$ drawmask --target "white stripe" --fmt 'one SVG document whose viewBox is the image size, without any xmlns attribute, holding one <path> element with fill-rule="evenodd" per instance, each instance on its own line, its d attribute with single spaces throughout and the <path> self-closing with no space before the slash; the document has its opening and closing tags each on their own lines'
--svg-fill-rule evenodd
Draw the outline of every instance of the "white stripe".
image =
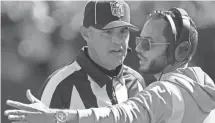
<svg viewBox="0 0 215 123">
<path fill-rule="evenodd" d="M 172 97 L 172 112 L 171 116 L 168 120 L 167 123 L 180 123 L 182 122 L 185 108 L 184 100 L 180 90 L 177 86 L 171 83 L 167 82 L 165 82 L 164 85 L 171 90 L 172 94 L 171 93 Z"/>
<path fill-rule="evenodd" d="M 85 107 L 81 98 L 78 91 L 77 90 L 75 86 L 73 86 L 73 90 L 71 95 L 70 108 L 71 109 L 85 109 Z"/>
<path fill-rule="evenodd" d="M 137 86 L 139 92 L 141 92 L 143 89 L 143 87 L 138 81 L 137 84 L 138 88 Z"/>
<path fill-rule="evenodd" d="M 106 89 L 106 85 L 101 88 L 89 75 L 88 77 L 89 82 L 90 80 L 90 86 L 91 84 L 92 91 L 96 97 L 97 101 L 98 107 L 103 107 L 105 106 L 112 105 L 112 104 L 108 96 Z"/>
<path fill-rule="evenodd" d="M 44 90 L 42 95 L 41 100 L 45 105 L 49 107 L 50 105 L 51 100 L 53 95 L 56 88 L 60 83 L 62 81 L 67 77 L 72 74 L 72 73 L 81 69 L 81 68 L 76 61 L 71 64 L 67 66 L 61 70 L 50 79 L 47 84 Z"/>
<path fill-rule="evenodd" d="M 120 84 L 123 83 L 125 83 L 125 79 L 124 81 L 124 77 L 123 80 L 124 82 L 122 82 L 121 83 L 120 82 L 115 79 L 113 79 L 113 86 L 114 86 L 117 99 L 118 103 L 121 103 L 127 100 L 128 100 L 128 92 L 126 87 L 125 84 L 121 85 L 123 84 Z"/>
</svg>

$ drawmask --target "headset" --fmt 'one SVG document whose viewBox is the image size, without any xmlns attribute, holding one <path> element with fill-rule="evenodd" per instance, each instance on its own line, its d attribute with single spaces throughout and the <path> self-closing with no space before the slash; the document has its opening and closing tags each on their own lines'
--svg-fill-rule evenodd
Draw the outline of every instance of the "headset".
<svg viewBox="0 0 215 123">
<path fill-rule="evenodd" d="M 191 48 L 190 35 L 190 18 L 188 14 L 184 9 L 178 8 L 172 8 L 168 10 L 174 14 L 174 15 L 178 14 L 177 15 L 181 20 L 182 26 L 179 33 L 180 33 L 179 37 L 177 37 L 178 35 L 175 23 L 174 23 L 173 19 L 170 15 L 166 15 L 167 18 L 171 26 L 175 41 L 174 43 L 176 47 L 175 48 L 174 55 L 174 59 L 171 59 L 170 63 L 173 64 L 176 62 L 182 62 L 188 60 L 190 56 L 190 52 L 192 47 Z M 183 51 L 181 50 L 184 49 Z"/>
<path fill-rule="evenodd" d="M 187 12 L 183 9 L 174 7 L 175 8 L 170 8 L 168 11 L 176 16 L 180 19 L 181 27 L 179 31 L 177 31 L 176 25 L 173 19 L 170 14 L 165 14 L 166 19 L 167 19 L 170 24 L 172 31 L 172 32 L 174 36 L 174 48 L 173 46 L 169 47 L 173 49 L 171 50 L 174 50 L 174 52 L 171 57 L 170 56 L 167 60 L 168 64 L 172 64 L 172 65 L 176 63 L 177 62 L 181 62 L 179 65 L 179 66 L 184 64 L 185 62 L 189 60 L 191 53 L 190 54 L 192 47 L 191 48 L 190 35 L 190 18 Z M 158 82 L 161 78 L 164 72 L 164 70 L 163 70 L 158 80 Z"/>
</svg>

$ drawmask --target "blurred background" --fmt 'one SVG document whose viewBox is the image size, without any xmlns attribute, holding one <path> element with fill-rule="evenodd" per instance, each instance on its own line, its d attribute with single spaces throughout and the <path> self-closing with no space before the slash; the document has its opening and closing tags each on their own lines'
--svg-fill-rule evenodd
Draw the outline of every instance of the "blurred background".
<svg viewBox="0 0 215 123">
<path fill-rule="evenodd" d="M 26 89 L 31 89 L 32 93 L 36 95 L 41 86 L 45 80 L 52 72 L 65 65 L 73 59 L 82 46 L 87 45 L 78 32 L 80 25 L 82 24 L 83 12 L 86 1 L 36 1 L 38 2 L 30 1 L 1 1 L 1 79 L 1 109 L 2 123 L 10 123 L 4 115 L 3 117 L 3 111 L 8 108 L 5 104 L 6 99 L 11 99 L 28 103 L 25 96 Z M 160 1 L 159 2 L 151 1 L 127 1 L 131 9 L 131 22 L 141 29 L 146 20 L 146 16 L 155 9 L 168 9 L 171 7 L 181 7 L 188 11 L 189 15 L 191 16 L 198 27 L 199 35 L 199 43 L 196 54 L 193 59 L 190 65 L 195 65 L 199 66 L 215 81 L 215 16 L 214 12 L 215 10 L 215 1 L 203 1 L 205 2 L 197 1 L 168 1 L 164 2 Z M 134 52 L 129 53 L 125 61 L 126 64 L 137 70 L 139 67 L 136 54 L 134 50 L 135 46 L 134 39 L 140 32 L 135 33 L 131 33 L 131 40 L 129 44 L 133 51 Z M 148 84 L 155 79 L 149 75 L 143 75 Z"/>
</svg>

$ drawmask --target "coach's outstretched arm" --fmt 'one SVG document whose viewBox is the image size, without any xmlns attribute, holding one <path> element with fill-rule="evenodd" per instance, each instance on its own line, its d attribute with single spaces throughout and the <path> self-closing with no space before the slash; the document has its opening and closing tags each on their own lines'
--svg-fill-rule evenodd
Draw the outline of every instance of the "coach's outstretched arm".
<svg viewBox="0 0 215 123">
<path fill-rule="evenodd" d="M 113 123 L 140 123 L 138 122 L 150 123 L 164 121 L 164 119 L 172 120 L 170 117 L 175 117 L 172 115 L 177 114 L 178 119 L 182 118 L 181 113 L 184 109 L 184 102 L 181 94 L 175 86 L 171 85 L 171 88 L 169 88 L 163 84 L 159 83 L 154 83 L 149 86 L 146 90 L 142 92 L 134 98 L 132 98 L 125 102 L 120 104 L 103 108 L 94 108 L 83 110 L 68 110 L 54 109 L 50 109 L 32 95 L 28 89 L 27 93 L 27 97 L 33 104 L 24 104 L 19 102 L 8 100 L 7 104 L 15 108 L 17 108 L 20 110 L 6 110 L 4 115 L 7 115 L 9 120 L 25 121 L 32 123 L 57 123 L 57 121 L 63 121 L 61 123 Z"/>
<path fill-rule="evenodd" d="M 167 122 L 177 122 L 182 120 L 184 111 L 184 101 L 180 91 L 175 85 L 165 82 L 165 84 L 159 82 L 155 82 L 149 86 L 143 91 L 140 94 L 133 98 L 131 98 L 127 101 L 123 103 L 116 105 L 103 108 L 94 108 L 86 110 L 77 110 L 78 114 L 78 115 L 74 117 L 71 114 L 71 119 L 69 123 L 77 122 L 82 123 L 142 123 Z"/>
</svg>

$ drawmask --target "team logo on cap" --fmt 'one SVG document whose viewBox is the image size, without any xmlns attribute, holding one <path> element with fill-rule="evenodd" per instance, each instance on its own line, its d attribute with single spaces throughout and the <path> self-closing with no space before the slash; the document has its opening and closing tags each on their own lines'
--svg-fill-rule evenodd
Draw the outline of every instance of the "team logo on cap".
<svg viewBox="0 0 215 123">
<path fill-rule="evenodd" d="M 116 16 L 120 18 L 120 17 L 124 16 L 124 12 L 123 3 L 119 1 L 112 1 L 114 2 L 110 2 L 111 9 L 113 17 L 114 16 Z"/>
</svg>

